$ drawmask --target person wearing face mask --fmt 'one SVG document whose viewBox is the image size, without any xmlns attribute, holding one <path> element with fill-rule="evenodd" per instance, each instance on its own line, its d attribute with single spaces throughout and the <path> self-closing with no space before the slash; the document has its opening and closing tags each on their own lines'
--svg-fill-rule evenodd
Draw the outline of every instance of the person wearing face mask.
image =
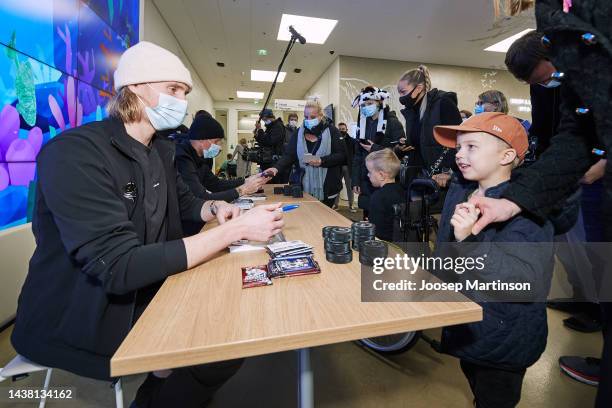
<svg viewBox="0 0 612 408">
<path fill-rule="evenodd" d="M 304 191 L 312 195 L 331 208 L 342 187 L 342 165 L 346 162 L 345 148 L 340 140 L 338 131 L 324 115 L 320 103 L 316 100 L 308 100 L 304 112 L 304 122 L 290 141 L 281 159 L 270 169 L 275 176 L 279 173 L 295 167 L 290 177 L 290 182 L 302 185 Z"/>
<path fill-rule="evenodd" d="M 337 127 L 340 133 L 340 139 L 344 142 L 346 149 L 346 163 L 342 168 L 342 174 L 345 186 L 346 186 L 348 199 L 348 205 L 350 212 L 354 213 L 358 211 L 354 207 L 354 193 L 352 187 L 352 180 L 351 176 L 353 157 L 355 147 L 355 143 L 348 133 L 348 128 L 345 122 L 340 122 Z M 334 204 L 334 208 L 338 207 L 340 195 L 338 195 Z"/>
<path fill-rule="evenodd" d="M 461 110 L 460 112 L 462 120 L 463 121 L 464 121 L 471 117 L 474 114 L 470 111 L 466 110 Z"/>
<path fill-rule="evenodd" d="M 256 207 L 242 216 L 238 207 L 222 202 L 206 201 L 194 196 L 177 173 L 174 164 L 174 142 L 156 135 L 156 131 L 176 128 L 183 122 L 187 111 L 186 95 L 192 88 L 191 74 L 176 55 L 150 42 L 140 42 L 125 51 L 119 60 L 114 76 L 115 94 L 108 105 L 109 118 L 67 130 L 47 143 L 37 157 L 38 173 L 36 201 L 32 228 L 37 243 L 20 296 L 11 342 L 16 351 L 33 362 L 99 380 L 110 381 L 110 360 L 166 278 L 203 263 L 238 239 L 266 240 L 283 230 L 282 212 L 278 205 Z M 239 369 L 242 359 L 151 373 L 140 387 L 132 408 L 177 406 L 191 408 L 204 407 L 217 389 Z M 208 221 L 216 218 L 220 226 L 184 239 L 180 220 Z"/>
<path fill-rule="evenodd" d="M 365 158 L 371 152 L 387 148 L 392 148 L 394 144 L 405 138 L 404 130 L 394 111 L 390 110 L 386 103 L 389 96 L 388 92 L 372 86 L 366 86 L 353 101 L 353 108 L 359 107 L 359 118 L 354 149 L 352 168 L 352 181 L 353 191 L 358 195 L 358 206 L 364 210 L 364 219 L 368 218 L 369 200 L 375 188 L 371 183 L 368 177 Z"/>
<path fill-rule="evenodd" d="M 205 160 L 217 157 L 221 150 L 220 144 L 224 138 L 224 130 L 220 123 L 207 113 L 196 116 L 189 130 L 187 139 L 182 139 L 176 146 L 176 154 L 175 158 L 177 169 L 183 180 L 195 196 L 207 200 L 219 200 L 230 202 L 241 196 L 254 193 L 270 179 L 257 174 L 247 178 L 223 179 L 216 176 Z M 186 237 L 197 233 L 203 226 L 202 222 L 183 221 L 183 231 Z"/>
<path fill-rule="evenodd" d="M 584 247 L 584 242 L 599 242 L 603 241 L 602 218 L 603 179 L 607 159 L 593 154 L 591 158 L 591 166 L 576 188 L 580 190 L 580 213 L 573 227 L 566 233 L 556 237 L 556 241 L 573 244 L 563 247 L 573 251 L 559 250 L 557 256 L 564 266 L 572 291 L 571 299 L 553 299 L 547 302 L 547 306 L 573 315 L 562 321 L 566 327 L 582 332 L 593 332 L 601 330 L 601 312 L 598 304 L 587 301 L 588 285 L 584 284 L 585 280 L 597 281 L 603 267 L 596 265 L 598 257 L 588 257 L 588 248 Z M 538 138 L 537 158 L 549 147 L 551 138 L 556 134 L 561 116 L 560 107 L 563 73 L 559 72 L 549 59 L 549 50 L 542 43 L 543 32 L 533 31 L 515 41 L 508 50 L 505 61 L 509 71 L 518 79 L 530 85 L 533 124 L 529 130 L 530 135 Z M 592 377 L 598 377 L 598 365 L 592 363 L 593 359 L 570 356 L 560 357 L 561 369 L 566 373 L 572 373 L 571 377 L 583 382 L 592 382 Z M 596 145 L 596 149 L 604 149 L 603 145 Z M 588 266 L 592 267 L 592 277 Z"/>
<path fill-rule="evenodd" d="M 430 74 L 427 66 L 421 65 L 417 68 L 408 71 L 402 75 L 397 84 L 397 89 L 400 96 L 399 101 L 405 108 L 401 110 L 406 122 L 406 140 L 402 141 L 410 148 L 404 148 L 400 154 L 408 154 L 410 165 L 421 167 L 424 175 L 429 176 L 442 188 L 446 189 L 452 173 L 450 169 L 454 166 L 454 149 L 448 149 L 441 146 L 433 137 L 433 127 L 440 125 L 457 125 L 463 123 L 457 105 L 457 93 L 443 91 L 432 87 Z M 440 211 L 444 200 L 440 199 L 433 211 Z"/>
<path fill-rule="evenodd" d="M 256 121 L 256 128 L 254 131 L 255 139 L 262 150 L 262 162 L 258 163 L 262 170 L 266 170 L 275 164 L 283 153 L 285 136 L 285 127 L 281 118 L 275 118 L 272 109 L 264 109 L 261 113 L 261 119 L 266 127 L 265 132 L 261 127 L 260 121 Z M 285 173 L 280 173 L 272 179 L 272 183 L 277 184 L 286 182 L 288 177 Z"/>
</svg>

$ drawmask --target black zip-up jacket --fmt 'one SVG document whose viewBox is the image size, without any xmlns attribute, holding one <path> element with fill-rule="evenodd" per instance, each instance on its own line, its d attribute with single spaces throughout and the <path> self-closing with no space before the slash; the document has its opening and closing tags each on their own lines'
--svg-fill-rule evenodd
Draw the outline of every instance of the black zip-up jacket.
<svg viewBox="0 0 612 408">
<path fill-rule="evenodd" d="M 281 118 L 277 118 L 270 123 L 270 125 L 266 125 L 265 131 L 259 128 L 255 135 L 255 139 L 262 148 L 270 150 L 271 154 L 281 156 L 283 152 L 286 130 Z"/>
<path fill-rule="evenodd" d="M 37 246 L 29 264 L 29 270 L 19 298 L 16 320 L 12 336 L 12 344 L 18 353 L 39 364 L 63 369 L 84 376 L 99 379 L 108 379 L 110 375 L 110 359 L 131 328 L 136 318 L 136 300 L 138 291 L 150 291 L 152 286 L 161 284 L 165 278 L 187 269 L 187 256 L 182 238 L 181 219 L 200 220 L 203 201 L 192 195 L 174 168 L 174 143 L 157 136 L 152 141 L 163 163 L 167 186 L 167 241 L 144 245 L 147 225 L 143 202 L 143 174 L 133 155 L 124 125 L 114 118 L 99 122 L 94 122 L 66 131 L 46 144 L 37 157 L 38 177 L 35 209 L 32 227 Z"/>
<path fill-rule="evenodd" d="M 230 202 L 240 197 L 236 188 L 244 183 L 244 178 L 239 178 L 228 180 L 221 179 L 214 174 L 204 158 L 199 156 L 188 140 L 176 144 L 176 166 L 183 180 L 188 186 L 193 194 L 197 197 L 207 200 L 221 200 Z"/>
<path fill-rule="evenodd" d="M 444 151 L 444 147 L 437 143 L 433 135 L 433 128 L 438 125 L 458 125 L 462 123 L 461 116 L 457 106 L 457 93 L 444 91 L 434 88 L 427 93 L 427 105 L 422 120 L 419 121 L 419 110 L 412 108 L 409 109 L 405 108 L 400 111 L 406 120 L 406 127 L 407 143 L 411 144 L 411 138 L 415 126 L 419 126 L 416 134 L 418 137 L 418 144 L 415 151 L 409 152 L 410 155 L 420 155 L 420 157 L 413 162 L 423 163 L 425 168 L 429 170 L 433 164 L 437 161 Z M 454 164 L 455 149 L 450 149 L 445 155 L 443 160 L 440 165 L 440 168 L 451 168 Z"/>
</svg>

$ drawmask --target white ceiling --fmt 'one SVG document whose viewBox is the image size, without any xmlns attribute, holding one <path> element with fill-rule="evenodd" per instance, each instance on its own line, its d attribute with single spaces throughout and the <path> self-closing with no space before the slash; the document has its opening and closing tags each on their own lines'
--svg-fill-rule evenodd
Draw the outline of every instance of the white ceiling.
<svg viewBox="0 0 612 408">
<path fill-rule="evenodd" d="M 250 69 L 276 70 L 288 42 L 276 40 L 282 13 L 340 20 L 324 45 L 296 44 L 282 69 L 288 73 L 285 82 L 277 85 L 273 98 L 301 99 L 308 90 L 338 55 L 342 55 L 476 67 L 503 69 L 503 54 L 482 51 L 488 46 L 526 28 L 535 27 L 533 12 L 494 23 L 491 0 L 161 0 L 153 0 L 157 7 L 215 100 L 226 101 L 232 96 L 237 101 L 249 101 L 236 98 L 236 90 L 259 91 L 267 92 L 271 83 L 250 81 Z M 258 56 L 256 51 L 262 48 L 268 50 L 268 56 Z M 218 68 L 216 62 L 225 62 L 225 68 Z M 301 74 L 294 73 L 293 68 L 302 68 Z"/>
</svg>

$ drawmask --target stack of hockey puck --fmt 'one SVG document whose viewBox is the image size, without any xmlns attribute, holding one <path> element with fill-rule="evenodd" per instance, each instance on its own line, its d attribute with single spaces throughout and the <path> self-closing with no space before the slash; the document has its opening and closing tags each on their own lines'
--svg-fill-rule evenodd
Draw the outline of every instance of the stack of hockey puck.
<svg viewBox="0 0 612 408">
<path fill-rule="evenodd" d="M 365 221 L 353 222 L 351 229 L 352 233 L 352 247 L 354 250 L 361 251 L 360 245 L 364 242 L 376 239 L 375 238 L 375 224 Z"/>
<path fill-rule="evenodd" d="M 323 228 L 323 234 L 326 257 L 327 261 L 338 264 L 345 264 L 352 261 L 351 240 L 351 229 L 346 227 L 328 226 Z"/>
<path fill-rule="evenodd" d="M 362 265 L 370 266 L 374 266 L 374 259 L 379 257 L 386 258 L 388 254 L 388 247 L 386 243 L 382 241 L 376 240 L 369 240 L 361 243 L 361 248 L 359 256 L 359 260 Z"/>
</svg>

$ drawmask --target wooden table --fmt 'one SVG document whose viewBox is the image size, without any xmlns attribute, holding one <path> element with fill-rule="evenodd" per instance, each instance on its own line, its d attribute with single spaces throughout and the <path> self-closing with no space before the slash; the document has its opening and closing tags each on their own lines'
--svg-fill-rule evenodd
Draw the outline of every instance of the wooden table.
<svg viewBox="0 0 612 408">
<path fill-rule="evenodd" d="M 308 347 L 482 320 L 482 309 L 473 302 L 387 302 L 371 303 L 361 302 L 360 269 L 356 252 L 351 264 L 340 265 L 328 263 L 325 259 L 321 229 L 327 225 L 349 226 L 351 221 L 318 202 L 302 201 L 298 209 L 285 214 L 286 226 L 283 233 L 287 239 L 301 239 L 313 245 L 316 259 L 321 266 L 322 274 L 278 279 L 271 286 L 246 289 L 241 288 L 241 267 L 268 263 L 268 256 L 264 251 L 232 254 L 225 252 L 200 266 L 168 278 L 110 361 L 112 376 L 119 376 L 291 350 L 300 349 L 300 406 L 313 406 L 312 373 L 309 366 Z"/>
</svg>

